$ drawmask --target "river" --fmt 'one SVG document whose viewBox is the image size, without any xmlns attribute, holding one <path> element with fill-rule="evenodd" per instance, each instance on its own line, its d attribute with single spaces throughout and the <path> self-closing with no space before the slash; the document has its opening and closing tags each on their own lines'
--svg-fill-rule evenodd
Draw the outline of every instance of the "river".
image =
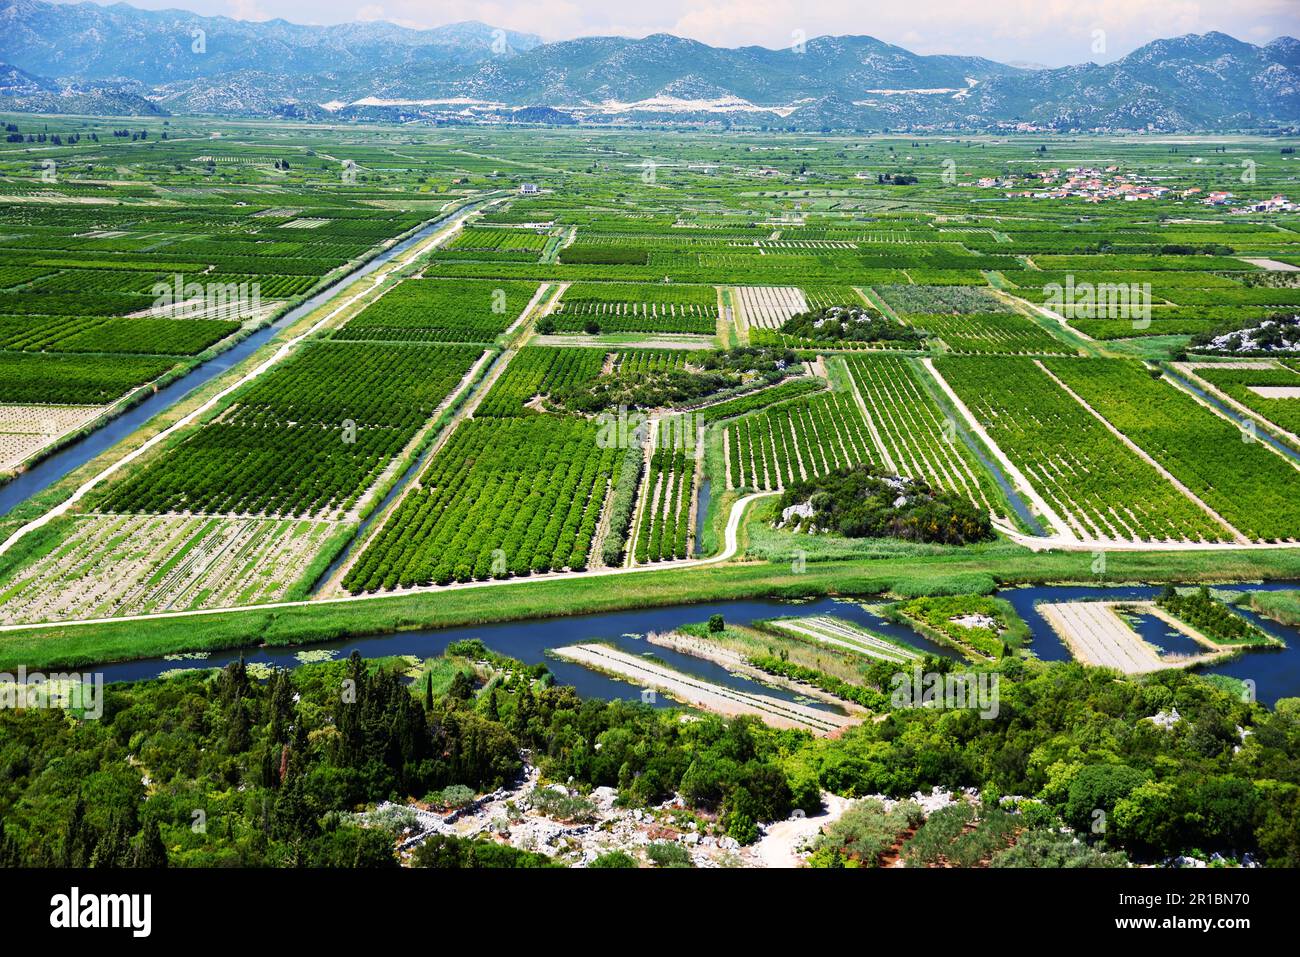
<svg viewBox="0 0 1300 957">
<path fill-rule="evenodd" d="M 953 650 L 931 643 L 908 628 L 887 622 L 855 600 L 825 598 L 794 602 L 766 599 L 714 602 L 607 613 L 539 619 L 436 630 L 416 630 L 302 646 L 245 649 L 245 660 L 289 669 L 300 664 L 299 652 L 323 649 L 342 659 L 355 650 L 365 657 L 409 655 L 425 658 L 440 655 L 452 641 L 477 637 L 495 651 L 529 663 L 545 662 L 560 683 L 572 685 L 583 697 L 639 700 L 639 689 L 572 663 L 547 657 L 548 649 L 584 641 L 606 641 L 635 654 L 651 654 L 681 670 L 740 690 L 757 691 L 792 700 L 787 692 L 757 685 L 708 662 L 649 644 L 644 637 L 648 632 L 662 632 L 721 613 L 728 622 L 744 624 L 762 619 L 793 615 L 835 615 L 949 658 L 958 658 Z M 1235 660 L 1203 669 L 1200 673 L 1225 675 L 1254 681 L 1258 700 L 1271 706 L 1280 697 L 1300 696 L 1300 629 L 1284 626 L 1239 608 L 1240 614 L 1288 643 L 1286 649 L 1249 651 Z M 996 593 L 1009 601 L 1031 628 L 1030 650 L 1042 660 L 1069 660 L 1069 651 L 1035 608 L 1038 603 L 1085 599 L 1123 600 L 1155 597 L 1160 588 L 1140 585 L 1115 587 L 1069 586 L 1038 586 L 1006 589 Z M 238 651 L 215 653 L 201 659 L 147 659 L 98 667 L 107 682 L 153 678 L 172 669 L 187 667 L 219 667 L 240 657 Z M 1244 585 L 1252 590 L 1300 589 L 1300 582 Z"/>
</svg>

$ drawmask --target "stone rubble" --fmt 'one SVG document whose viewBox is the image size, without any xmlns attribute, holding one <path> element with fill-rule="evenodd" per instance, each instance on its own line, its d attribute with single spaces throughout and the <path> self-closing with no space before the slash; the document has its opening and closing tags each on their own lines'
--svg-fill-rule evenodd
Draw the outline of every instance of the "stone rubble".
<svg viewBox="0 0 1300 957">
<path fill-rule="evenodd" d="M 679 794 L 649 809 L 616 807 L 618 791 L 611 787 L 598 787 L 585 797 L 592 807 L 592 821 L 567 822 L 550 819 L 532 807 L 532 793 L 540 786 L 540 771 L 527 763 L 523 774 L 514 784 L 481 796 L 463 807 L 448 812 L 384 801 L 371 813 L 377 818 L 396 809 L 413 814 L 417 825 L 397 842 L 404 856 L 435 834 L 500 841 L 518 849 L 541 853 L 576 867 L 586 866 L 603 854 L 619 850 L 645 862 L 645 847 L 656 842 L 675 842 L 686 849 L 696 867 L 762 867 L 767 865 L 754 845 L 743 847 L 727 834 L 715 833 L 716 820 L 689 812 Z M 937 788 L 928 794 L 918 792 L 908 799 L 916 802 L 927 815 L 961 800 L 976 800 L 979 794 L 973 790 L 952 792 Z M 554 783 L 542 786 L 569 797 L 581 797 L 581 792 Z M 888 809 L 901 801 L 876 794 Z M 801 858 L 808 850 L 806 844 L 799 849 Z"/>
</svg>

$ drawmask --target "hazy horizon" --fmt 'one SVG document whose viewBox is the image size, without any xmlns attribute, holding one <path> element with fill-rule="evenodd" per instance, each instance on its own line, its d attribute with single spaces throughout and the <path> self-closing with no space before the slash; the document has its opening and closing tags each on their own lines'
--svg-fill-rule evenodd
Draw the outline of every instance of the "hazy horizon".
<svg viewBox="0 0 1300 957">
<path fill-rule="evenodd" d="M 382 20 L 421 30 L 472 19 L 512 31 L 536 34 L 548 41 L 607 35 L 638 37 L 665 32 L 721 47 L 760 46 L 778 48 L 823 35 L 867 34 L 917 53 L 981 56 L 1007 63 L 1028 63 L 1053 67 L 1086 62 L 1108 63 L 1155 39 L 1218 30 L 1256 45 L 1300 32 L 1300 7 L 1291 0 L 1225 0 L 1211 6 L 1184 0 L 1145 0 L 1139 3 L 1116 0 L 1011 0 L 993 7 L 948 0 L 914 0 L 906 6 L 867 11 L 848 0 L 670 0 L 650 6 L 615 0 L 598 5 L 570 0 L 535 0 L 529 3 L 453 0 L 433 5 L 413 0 L 384 0 L 378 3 L 336 0 L 132 0 L 128 5 L 151 10 L 181 9 L 205 16 L 224 16 L 251 21 L 278 19 L 311 26 Z M 106 7 L 120 0 L 90 0 Z"/>
</svg>

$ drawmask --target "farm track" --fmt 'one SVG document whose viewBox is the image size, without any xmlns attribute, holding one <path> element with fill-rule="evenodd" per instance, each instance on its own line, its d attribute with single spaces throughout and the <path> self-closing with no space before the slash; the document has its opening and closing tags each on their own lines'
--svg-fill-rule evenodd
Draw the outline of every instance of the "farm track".
<svg viewBox="0 0 1300 957">
<path fill-rule="evenodd" d="M 519 316 L 508 329 L 506 335 L 518 337 L 517 341 L 493 359 L 491 350 L 486 351 L 460 384 L 430 418 L 431 424 L 468 389 L 468 397 L 429 447 L 412 466 L 407 482 L 391 499 L 380 514 L 374 516 L 362 535 L 348 544 L 346 558 L 317 590 L 318 596 L 338 593 L 345 576 L 365 552 L 366 547 L 381 533 L 387 521 L 397 510 L 412 490 L 418 487 L 420 478 L 427 466 L 446 445 L 462 422 L 472 419 L 480 404 L 531 334 L 533 320 L 550 312 L 568 284 L 560 284 L 556 288 L 543 283 Z M 482 365 L 490 360 L 491 364 L 484 375 Z"/>
<path fill-rule="evenodd" d="M 82 625 L 141 622 L 217 615 L 239 611 L 271 611 L 288 608 L 315 607 L 381 601 L 394 596 L 500 586 L 569 579 L 573 580 L 622 574 L 652 574 L 659 571 L 710 566 L 729 561 L 739 552 L 739 528 L 744 512 L 753 501 L 776 493 L 760 492 L 745 496 L 733 504 L 724 534 L 724 548 L 719 554 L 705 558 L 667 561 L 648 566 L 593 569 L 583 572 L 554 572 L 504 579 L 492 579 L 453 583 L 446 585 L 416 586 L 379 593 L 337 596 L 313 599 L 230 606 L 185 611 L 144 614 L 103 618 L 70 619 L 65 621 L 24 625 L 0 625 L 0 632 L 34 629 L 64 628 Z"/>
</svg>

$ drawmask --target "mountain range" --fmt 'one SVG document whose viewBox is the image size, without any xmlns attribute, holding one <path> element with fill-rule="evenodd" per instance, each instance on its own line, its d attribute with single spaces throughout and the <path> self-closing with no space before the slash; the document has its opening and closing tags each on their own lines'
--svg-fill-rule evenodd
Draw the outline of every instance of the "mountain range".
<svg viewBox="0 0 1300 957">
<path fill-rule="evenodd" d="M 127 5 L 57 4 L 36 0 L 0 0 L 0 111 L 108 114 L 188 113 L 406 122 L 699 123 L 791 129 L 984 129 L 1018 124 L 1061 130 L 1122 129 L 1187 130 L 1290 128 L 1300 122 L 1300 41 L 1285 36 L 1260 47 L 1217 32 L 1155 41 L 1114 62 L 1049 69 L 1009 65 L 978 57 L 923 56 L 868 36 L 818 37 L 796 48 L 721 48 L 663 33 L 641 38 L 591 37 L 555 42 L 470 21 L 421 31 L 381 21 L 310 27 L 279 20 L 248 22 L 175 10 L 145 11 Z"/>
</svg>

